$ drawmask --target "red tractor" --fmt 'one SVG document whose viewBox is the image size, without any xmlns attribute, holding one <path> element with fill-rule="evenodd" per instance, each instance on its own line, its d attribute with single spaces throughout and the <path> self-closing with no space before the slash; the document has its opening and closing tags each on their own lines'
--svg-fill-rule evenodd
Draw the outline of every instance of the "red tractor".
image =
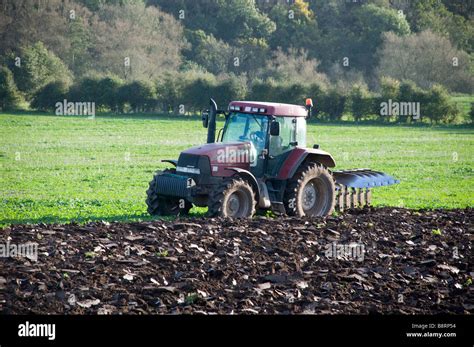
<svg viewBox="0 0 474 347">
<path fill-rule="evenodd" d="M 181 152 L 178 160 L 162 160 L 175 166 L 156 173 L 147 190 L 147 200 L 148 212 L 152 215 L 170 215 L 187 214 L 193 205 L 208 206 L 208 215 L 228 217 L 251 217 L 259 210 L 271 210 L 293 216 L 323 216 L 331 214 L 335 208 L 344 209 L 370 204 L 370 188 L 394 184 L 400 182 L 383 173 L 366 169 L 331 171 L 335 164 L 333 157 L 315 145 L 311 148 L 306 148 L 306 120 L 311 116 L 312 100 L 306 99 L 306 106 L 264 102 L 234 101 L 229 104 L 228 111 L 218 110 L 215 102 L 211 98 L 209 110 L 204 112 L 202 118 L 204 127 L 208 128 L 207 143 Z M 220 114 L 225 115 L 225 124 L 216 137 L 216 117 Z"/>
</svg>

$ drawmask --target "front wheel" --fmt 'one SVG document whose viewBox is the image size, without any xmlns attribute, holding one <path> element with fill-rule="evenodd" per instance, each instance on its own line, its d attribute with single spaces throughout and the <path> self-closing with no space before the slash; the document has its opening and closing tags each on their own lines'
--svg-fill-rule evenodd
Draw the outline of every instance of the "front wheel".
<svg viewBox="0 0 474 347">
<path fill-rule="evenodd" d="M 307 216 L 311 217 L 318 216 L 326 216 L 333 212 L 335 205 L 335 185 L 333 177 L 327 168 L 320 164 L 314 163 L 307 163 L 302 165 L 295 175 L 289 180 L 287 188 L 285 192 L 285 208 L 288 215 L 293 216 Z"/>
<path fill-rule="evenodd" d="M 181 214 L 188 214 L 190 209 L 192 208 L 192 204 L 186 200 L 175 197 L 161 195 L 157 193 L 157 177 L 162 173 L 157 173 L 153 178 L 153 180 L 149 183 L 149 187 L 147 191 L 147 197 L 146 202 L 147 206 L 147 210 L 150 215 L 159 216 L 163 216 L 168 215 L 175 216 Z M 175 169 L 166 169 L 162 172 L 167 173 L 175 173 Z"/>
<path fill-rule="evenodd" d="M 209 208 L 208 213 L 209 216 L 215 216 L 237 218 L 251 218 L 255 213 L 256 200 L 253 190 L 249 183 L 238 177 L 232 177 L 230 178 L 224 179 L 222 183 L 218 185 L 210 195 L 208 204 Z"/>
</svg>

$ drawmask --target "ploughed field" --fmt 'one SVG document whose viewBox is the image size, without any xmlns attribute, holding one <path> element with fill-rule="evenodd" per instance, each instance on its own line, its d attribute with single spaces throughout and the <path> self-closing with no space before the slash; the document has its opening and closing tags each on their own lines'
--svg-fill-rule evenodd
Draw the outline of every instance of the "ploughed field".
<svg viewBox="0 0 474 347">
<path fill-rule="evenodd" d="M 167 164 L 161 163 L 161 159 L 176 159 L 182 150 L 204 142 L 207 134 L 198 117 L 178 116 L 174 117 L 133 115 L 129 116 L 100 116 L 90 119 L 83 117 L 16 114 L 0 114 L 0 229 L 10 224 L 102 221 L 128 221 L 153 220 L 146 212 L 145 192 L 155 170 L 165 168 Z M 338 169 L 369 168 L 385 172 L 401 180 L 401 185 L 373 189 L 373 205 L 378 206 L 393 206 L 409 208 L 464 208 L 473 206 L 474 186 L 474 129 L 467 126 L 395 126 L 342 124 L 330 125 L 314 122 L 308 125 L 308 147 L 316 143 L 334 156 Z M 194 208 L 191 212 L 194 216 L 203 216 L 205 209 Z"/>
<path fill-rule="evenodd" d="M 474 213 L 472 208 L 430 211 L 395 208 L 367 208 L 362 210 L 352 210 L 338 216 L 310 219 L 257 217 L 252 220 L 207 219 L 201 218 L 120 223 L 97 222 L 85 224 L 15 225 L 5 228 L 0 235 L 0 244 L 38 242 L 38 259 L 3 258 L 0 269 L 0 308 L 3 313 L 16 314 L 34 313 L 87 314 L 177 314 L 182 313 L 219 314 L 367 314 L 371 313 L 394 314 L 445 313 L 470 314 L 474 313 L 473 255 L 472 250 Z"/>
</svg>

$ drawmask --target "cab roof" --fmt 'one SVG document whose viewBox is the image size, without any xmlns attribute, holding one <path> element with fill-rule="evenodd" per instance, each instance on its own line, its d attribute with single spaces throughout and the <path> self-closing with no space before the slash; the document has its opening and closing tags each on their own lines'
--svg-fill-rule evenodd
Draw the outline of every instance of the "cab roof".
<svg viewBox="0 0 474 347">
<path fill-rule="evenodd" d="M 278 116 L 282 116 L 305 117 L 309 114 L 305 106 L 296 105 L 290 104 L 267 102 L 245 101 L 232 101 L 229 105 L 229 110 L 234 111 L 238 111 L 246 113 L 252 113 L 269 115 Z"/>
</svg>

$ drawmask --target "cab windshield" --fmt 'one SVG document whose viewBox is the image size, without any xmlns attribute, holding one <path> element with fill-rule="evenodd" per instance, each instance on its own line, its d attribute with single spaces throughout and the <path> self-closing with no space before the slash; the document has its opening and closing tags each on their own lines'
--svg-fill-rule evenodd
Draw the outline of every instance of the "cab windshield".
<svg viewBox="0 0 474 347">
<path fill-rule="evenodd" d="M 259 152 L 265 148 L 265 141 L 267 132 L 268 120 L 267 116 L 266 116 L 234 112 L 229 115 L 222 139 L 222 142 L 251 142 Z"/>
</svg>

